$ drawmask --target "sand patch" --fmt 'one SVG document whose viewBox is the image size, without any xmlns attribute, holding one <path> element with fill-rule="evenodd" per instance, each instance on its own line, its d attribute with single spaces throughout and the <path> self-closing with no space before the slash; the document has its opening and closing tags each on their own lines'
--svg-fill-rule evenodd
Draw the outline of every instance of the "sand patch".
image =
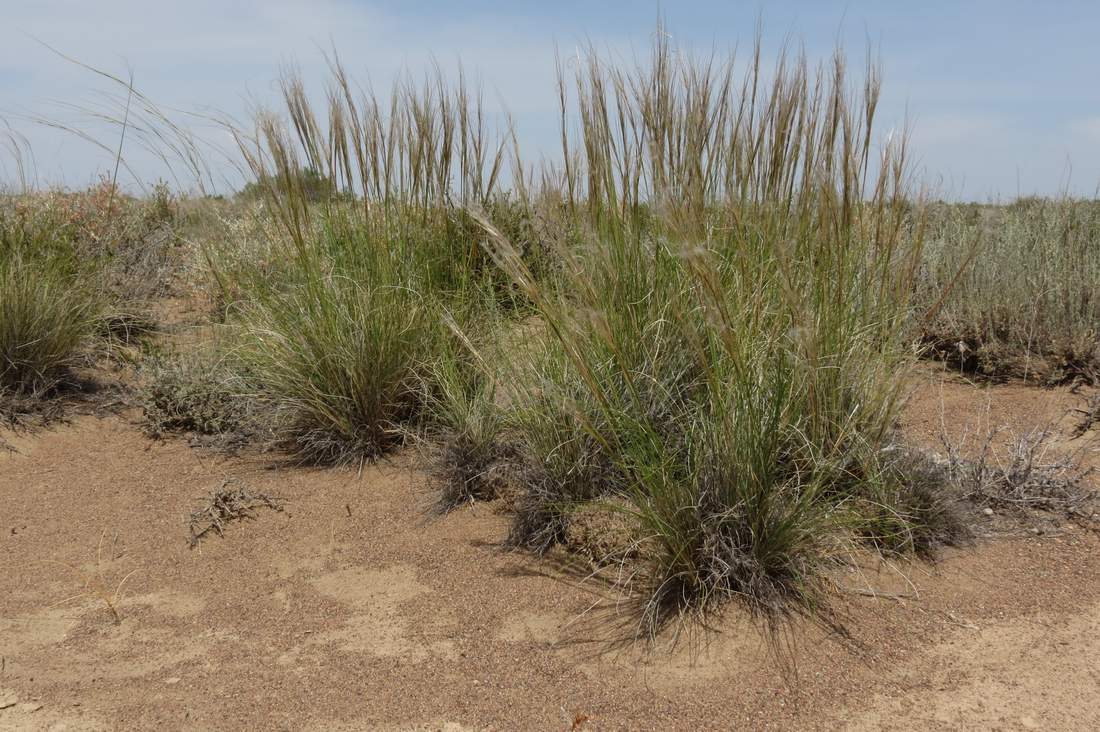
<svg viewBox="0 0 1100 732">
<path fill-rule="evenodd" d="M 51 608 L 29 616 L 10 618 L 0 618 L 0 646 L 6 655 L 17 658 L 23 653 L 33 649 L 54 645 L 63 641 L 69 632 L 77 626 L 80 620 L 80 612 L 71 608 Z"/>
<path fill-rule="evenodd" d="M 1082 659 L 1100 657 L 1100 605 L 1094 605 L 1086 614 L 1064 617 L 1042 615 L 981 628 L 960 628 L 946 640 L 929 649 L 905 675 L 902 693 L 876 696 L 866 711 L 848 717 L 844 723 L 847 729 L 860 730 L 928 728 L 1021 729 L 1100 729 L 1100 669 L 1093 663 L 1081 663 Z"/>
<path fill-rule="evenodd" d="M 409 620 L 401 605 L 429 592 L 429 588 L 419 582 L 414 567 L 403 565 L 395 566 L 377 570 L 354 567 L 331 572 L 311 580 L 311 584 L 322 594 L 347 606 L 354 612 L 340 627 L 311 635 L 302 646 L 331 646 L 343 652 L 362 653 L 378 656 L 400 657 L 416 663 L 434 655 L 451 659 L 456 655 L 453 642 L 445 638 L 419 638 L 409 632 Z"/>
<path fill-rule="evenodd" d="M 560 613 L 539 613 L 522 613 L 507 617 L 497 635 L 498 639 L 509 642 L 522 643 L 555 644 L 561 637 L 563 629 L 570 621 L 569 617 Z"/>
</svg>

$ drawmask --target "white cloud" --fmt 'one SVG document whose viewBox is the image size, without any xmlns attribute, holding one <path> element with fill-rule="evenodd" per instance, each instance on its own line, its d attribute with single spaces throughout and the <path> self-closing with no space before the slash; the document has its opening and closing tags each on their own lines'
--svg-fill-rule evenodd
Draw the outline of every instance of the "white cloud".
<svg viewBox="0 0 1100 732">
<path fill-rule="evenodd" d="M 327 71 L 323 52 L 334 46 L 353 79 L 385 93 L 392 79 L 405 70 L 418 75 L 436 60 L 444 69 L 453 69 L 460 58 L 469 78 L 481 83 L 489 115 L 503 126 L 506 111 L 525 121 L 520 130 L 536 147 L 552 143 L 557 105 L 554 86 L 555 40 L 550 30 L 483 15 L 448 21 L 381 11 L 373 6 L 336 0 L 311 3 L 283 0 L 230 3 L 199 0 L 183 3 L 155 3 L 119 0 L 95 4 L 66 2 L 31 3 L 4 14 L 8 30 L 0 47 L 0 76 L 7 88 L 0 102 L 0 116 L 28 114 L 89 125 L 53 103 L 58 100 L 89 106 L 102 91 L 119 92 L 119 88 L 56 56 L 35 39 L 85 63 L 123 75 L 132 68 L 137 87 L 159 104 L 172 108 L 217 110 L 241 118 L 252 101 L 271 101 L 281 64 L 297 64 L 310 86 L 320 94 Z M 55 130 L 22 127 L 33 143 L 43 178 L 81 184 L 110 163 L 110 156 Z M 146 176 L 155 162 L 133 150 L 131 162 Z M 626 44 L 610 36 L 600 42 L 621 50 Z M 560 40 L 567 46 L 578 39 L 566 37 Z"/>
</svg>

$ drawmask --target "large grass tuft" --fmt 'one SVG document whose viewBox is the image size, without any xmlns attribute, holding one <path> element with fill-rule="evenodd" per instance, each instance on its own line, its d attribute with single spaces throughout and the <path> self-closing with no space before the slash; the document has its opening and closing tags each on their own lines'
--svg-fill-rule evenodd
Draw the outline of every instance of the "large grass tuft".
<svg viewBox="0 0 1100 732">
<path fill-rule="evenodd" d="M 816 72 L 805 61 L 784 59 L 765 75 L 758 54 L 742 82 L 734 83 L 733 61 L 697 63 L 660 40 L 649 64 L 626 70 L 604 65 L 594 54 L 578 74 L 573 95 L 562 81 L 562 101 L 577 100 L 581 141 L 574 148 L 567 134 L 561 194 L 583 235 L 581 245 L 560 253 L 564 270 L 554 287 L 538 280 L 505 235 L 485 218 L 495 259 L 534 304 L 540 323 L 511 354 L 513 397 L 507 420 L 517 439 L 523 491 L 512 536 L 515 543 L 541 551 L 565 539 L 572 513 L 596 500 L 626 501 L 622 510 L 636 526 L 641 551 L 628 584 L 640 603 L 640 632 L 653 633 L 670 620 L 736 599 L 768 618 L 811 610 L 821 599 L 823 570 L 855 541 L 914 545 L 924 516 L 894 474 L 889 453 L 905 367 L 914 356 L 906 337 L 920 253 L 920 209 L 907 202 L 904 139 L 878 148 L 871 131 L 879 85 L 872 68 L 857 94 L 849 86 L 842 57 Z"/>
<path fill-rule="evenodd" d="M 370 92 L 355 94 L 336 60 L 324 125 L 297 77 L 288 75 L 283 84 L 286 120 L 271 114 L 258 115 L 256 139 L 240 134 L 241 148 L 264 195 L 264 212 L 279 223 L 273 238 L 263 243 L 270 255 L 259 265 L 217 270 L 218 263 L 234 259 L 211 254 L 222 293 L 240 303 L 229 310 L 242 339 L 241 355 L 263 396 L 278 410 L 281 433 L 303 458 L 327 463 L 376 458 L 401 441 L 409 426 L 424 415 L 425 383 L 440 347 L 450 335 L 442 320 L 443 309 L 465 314 L 485 278 L 496 274 L 471 234 L 477 231 L 458 204 L 473 202 L 491 207 L 504 149 L 489 142 L 479 102 L 460 81 L 453 89 L 437 73 L 421 87 L 408 80 L 397 85 L 388 104 Z"/>
<path fill-rule="evenodd" d="M 98 327 L 102 303 L 87 280 L 81 264 L 61 232 L 29 215 L 0 211 L 0 398 L 35 398 L 49 394 L 67 379 Z"/>
<path fill-rule="evenodd" d="M 402 424 L 414 417 L 422 401 L 420 386 L 423 371 L 444 336 L 439 308 L 431 293 L 421 294 L 414 273 L 405 272 L 400 250 L 390 249 L 385 243 L 364 242 L 371 254 L 369 262 L 360 262 L 353 268 L 332 270 L 319 263 L 305 264 L 285 289 L 256 293 L 256 300 L 243 306 L 237 321 L 244 339 L 239 354 L 267 399 L 276 407 L 285 438 L 306 459 L 323 462 L 344 462 L 362 458 L 375 459 L 402 439 Z"/>
</svg>

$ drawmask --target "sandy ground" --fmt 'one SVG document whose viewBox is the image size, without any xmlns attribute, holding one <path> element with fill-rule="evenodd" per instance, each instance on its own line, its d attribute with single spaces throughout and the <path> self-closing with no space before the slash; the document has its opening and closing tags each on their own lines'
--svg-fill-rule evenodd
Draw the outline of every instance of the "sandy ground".
<svg viewBox="0 0 1100 732">
<path fill-rule="evenodd" d="M 808 622 L 789 627 L 776 645 L 735 607 L 717 621 L 712 632 L 689 634 L 648 651 L 630 642 L 629 616 L 602 587 L 542 562 L 499 550 L 507 522 L 491 505 L 476 505 L 433 520 L 423 512 L 431 497 L 411 453 L 361 471 L 273 467 L 269 459 L 217 457 L 189 448 L 184 440 L 150 441 L 131 423 L 137 414 L 102 417 L 85 416 L 34 434 L 5 435 L 16 451 L 0 455 L 0 729 L 403 729 L 1098 729 L 1100 722 L 1100 539 L 1094 530 L 1065 522 L 1056 532 L 1003 538 L 949 553 L 938 565 L 874 566 L 841 578 L 833 609 L 848 636 Z M 1046 423 L 1082 401 L 1081 395 L 1016 386 L 974 388 L 929 372 L 920 379 L 903 426 L 915 439 L 933 442 L 942 422 L 957 431 L 983 419 L 1019 430 Z M 200 497 L 230 476 L 285 500 L 286 512 L 264 511 L 189 550 L 185 519 Z M 117 624 L 106 603 L 117 592 Z"/>
</svg>

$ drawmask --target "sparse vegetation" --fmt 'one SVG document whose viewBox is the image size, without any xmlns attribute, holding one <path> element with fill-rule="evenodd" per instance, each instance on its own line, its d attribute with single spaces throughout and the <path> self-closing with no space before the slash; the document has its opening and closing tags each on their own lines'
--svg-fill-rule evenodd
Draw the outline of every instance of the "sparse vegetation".
<svg viewBox="0 0 1100 732">
<path fill-rule="evenodd" d="M 318 108 L 294 73 L 282 79 L 284 114 L 259 112 L 253 133 L 231 127 L 251 179 L 234 201 L 209 201 L 204 213 L 160 183 L 144 201 L 123 195 L 109 182 L 84 193 L 38 196 L 32 210 L 0 211 L 0 357 L 0 394 L 43 394 L 56 386 L 94 338 L 129 332 L 141 304 L 179 280 L 202 289 L 232 350 L 144 356 L 139 398 L 151 436 L 175 432 L 214 436 L 226 447 L 269 436 L 305 463 L 359 464 L 385 456 L 414 434 L 425 447 L 441 513 L 473 501 L 505 497 L 513 518 L 508 545 L 542 555 L 556 546 L 621 569 L 616 578 L 636 601 L 639 634 L 653 637 L 668 623 L 737 601 L 767 620 L 816 611 L 825 600 L 826 574 L 855 551 L 934 556 L 938 548 L 971 540 L 967 511 L 976 506 L 1076 509 L 1082 482 L 1070 463 L 1041 460 L 1045 434 L 1021 440 L 1009 464 L 994 466 L 952 450 L 941 460 L 906 445 L 896 430 L 908 368 L 922 353 L 950 361 L 971 373 L 1023 376 L 1047 383 L 1097 380 L 1098 207 L 1086 201 L 1020 201 L 1008 206 L 926 205 L 910 185 L 905 136 L 876 137 L 879 76 L 873 65 L 853 83 L 841 52 L 821 68 L 785 55 L 766 69 L 758 45 L 748 64 L 690 57 L 658 33 L 650 58 L 633 66 L 608 62 L 592 49 L 560 77 L 561 166 L 527 167 L 511 134 L 492 134 L 477 94 L 437 70 L 421 85 L 403 79 L 387 100 L 358 91 L 335 58 L 326 107 Z M 273 500 L 226 483 L 192 519 L 191 542 Z M 177 226 L 200 233 L 179 253 Z"/>
<path fill-rule="evenodd" d="M 966 435 L 958 443 L 941 436 L 945 455 L 940 462 L 946 483 L 954 488 L 959 498 L 978 506 L 1012 510 L 1037 509 L 1064 515 L 1072 515 L 1095 496 L 1086 483 L 1086 478 L 1093 471 L 1080 465 L 1080 450 L 1060 449 L 1052 445 L 1053 431 L 1049 429 L 1035 429 L 1025 434 L 1012 436 L 1003 458 L 993 446 L 1001 431 L 992 428 L 984 435 Z M 973 445 L 965 444 L 971 436 L 978 442 Z"/>
<path fill-rule="evenodd" d="M 1076 408 L 1076 413 L 1080 415 L 1077 423 L 1074 428 L 1073 437 L 1080 437 L 1093 430 L 1100 421 L 1100 394 L 1094 394 L 1087 399 L 1083 408 Z"/>
<path fill-rule="evenodd" d="M 1051 200 L 1030 198 L 1002 206 L 938 206 L 930 221 L 922 287 L 927 304 L 943 303 L 921 330 L 933 353 L 971 373 L 997 377 L 1014 376 L 1052 385 L 1078 379 L 1094 384 L 1100 376 L 1100 305 L 1095 286 L 1100 279 L 1100 204 L 1094 201 L 1065 199 Z"/>
<path fill-rule="evenodd" d="M 106 530 L 101 535 L 97 546 L 95 567 L 92 571 L 64 562 L 51 560 L 50 563 L 67 570 L 80 579 L 83 586 L 82 592 L 59 601 L 56 605 L 62 605 L 87 598 L 97 598 L 109 612 L 114 623 L 121 624 L 122 620 L 120 609 L 123 587 L 139 570 L 132 570 L 119 578 L 117 582 L 109 583 L 106 578 L 104 567 L 121 558 L 122 554 L 115 554 L 118 538 L 116 534 L 112 543 L 111 555 L 104 562 L 104 543 L 106 536 Z"/>
<path fill-rule="evenodd" d="M 148 202 L 121 195 L 109 181 L 82 192 L 51 191 L 0 196 L 0 400 L 7 404 L 0 409 L 11 413 L 17 400 L 21 411 L 32 411 L 43 406 L 42 398 L 56 394 L 64 385 L 74 385 L 73 369 L 134 340 L 155 327 L 147 311 L 149 300 L 165 292 L 173 201 L 166 185 L 158 185 Z"/>
<path fill-rule="evenodd" d="M 746 8 L 692 8 L 687 32 L 637 33 L 626 6 L 583 13 L 548 6 L 504 34 L 510 14 L 419 9 L 345 2 L 229 11 L 209 2 L 139 13 L 127 3 L 41 3 L 3 14 L 16 36 L 0 67 L 11 100 L 0 113 L 0 729 L 783 729 L 1100 728 L 1100 479 L 1100 199 L 937 200 L 949 192 L 1054 190 L 1047 150 L 1071 150 L 1063 191 L 1083 191 L 1100 159 L 1072 150 L 1100 133 L 1088 72 L 1097 46 L 1080 9 L 1009 10 L 957 43 L 989 10 L 854 8 L 833 26 L 827 7 L 778 11 L 808 36 L 733 38 Z M 824 43 L 863 36 L 912 35 L 901 47 L 813 58 Z M 124 77 L 77 61 L 91 47 L 111 58 L 105 39 L 141 62 Z M 543 26 L 558 29 L 557 82 L 533 55 L 548 42 Z M 470 75 L 449 54 L 451 44 L 479 46 Z M 307 48 L 327 27 L 351 55 Z M 272 84 L 257 79 L 257 62 L 305 55 L 275 70 Z M 900 90 L 880 87 L 880 69 L 905 69 Z M 239 104 L 225 86 L 243 75 L 250 91 Z M 75 139 L 29 154 L 59 129 Z M 51 105 L 38 112 L 23 97 L 30 88 Z M 82 168 L 98 148 L 105 173 Z M 405 56 L 413 71 L 381 77 Z M 715 36 L 696 52 L 679 42 Z"/>
</svg>

